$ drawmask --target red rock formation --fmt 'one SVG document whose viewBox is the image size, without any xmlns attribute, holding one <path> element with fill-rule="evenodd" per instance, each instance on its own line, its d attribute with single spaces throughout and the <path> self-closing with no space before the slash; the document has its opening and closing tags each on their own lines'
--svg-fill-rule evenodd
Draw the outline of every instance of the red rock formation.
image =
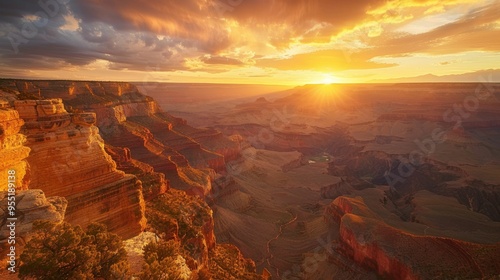
<svg viewBox="0 0 500 280">
<path fill-rule="evenodd" d="M 63 93 L 67 99 L 77 98 L 78 95 L 89 93 L 89 92 L 97 96 L 103 96 L 109 94 L 119 97 L 124 96 L 132 96 L 138 92 L 137 88 L 130 83 L 118 82 L 109 83 L 105 82 L 79 81 L 47 81 L 37 80 L 33 81 L 23 80 L 5 80 L 1 82 L 3 87 L 11 90 L 15 90 L 23 93 L 27 92 L 45 96 L 47 98 L 55 98 L 60 97 Z"/>
<path fill-rule="evenodd" d="M 149 202 L 147 211 L 148 221 L 153 231 L 165 240 L 174 239 L 186 252 L 186 261 L 193 272 L 202 269 L 209 269 L 215 279 L 261 279 L 263 278 L 255 273 L 255 263 L 251 260 L 244 258 L 239 250 L 234 245 L 224 244 L 217 244 L 215 239 L 213 213 L 209 206 L 202 200 L 198 197 L 185 195 L 185 192 L 173 189 L 171 189 L 166 193 Z"/>
<path fill-rule="evenodd" d="M 124 122 L 123 124 L 117 125 L 107 131 L 100 131 L 108 143 L 116 147 L 127 147 L 130 149 L 132 158 L 149 165 L 153 167 L 155 172 L 163 173 L 173 187 L 191 192 L 203 196 L 209 193 L 211 188 L 209 174 L 204 171 L 195 169 L 190 166 L 186 158 L 173 149 L 159 142 L 148 129 L 130 122 Z"/>
<path fill-rule="evenodd" d="M 41 219 L 60 222 L 64 219 L 67 204 L 67 200 L 62 197 L 46 197 L 44 193 L 40 189 L 32 190 L 26 190 L 29 183 L 30 174 L 30 170 L 26 160 L 31 149 L 23 145 L 26 141 L 26 136 L 20 133 L 21 126 L 25 123 L 19 116 L 18 111 L 13 109 L 11 105 L 15 102 L 15 97 L 11 94 L 0 91 L 0 156 L 2 160 L 0 164 L 0 244 L 2 244 L 2 251 L 9 235 L 10 231 L 6 224 L 8 222 L 7 218 L 12 218 L 11 212 L 8 208 L 8 203 L 15 202 L 16 229 L 15 228 L 17 245 L 23 245 L 34 221 Z M 12 194 L 15 194 L 15 201 L 10 200 Z"/>
<path fill-rule="evenodd" d="M 24 122 L 19 116 L 18 112 L 10 108 L 0 109 L 0 158 L 2 159 L 0 162 L 0 191 L 6 191 L 8 188 L 8 170 L 15 170 L 15 185 L 18 190 L 27 188 L 29 176 L 25 176 L 27 172 L 28 166 L 25 160 L 28 156 L 30 149 L 24 145 L 26 137 L 19 132 Z"/>
<path fill-rule="evenodd" d="M 202 130 L 196 129 L 186 125 L 181 122 L 172 122 L 172 120 L 167 114 L 162 113 L 152 116 L 147 116 L 131 117 L 127 120 L 148 129 L 160 143 L 173 149 L 186 158 L 190 165 L 196 168 L 211 168 L 217 171 L 221 171 L 225 170 L 225 161 L 223 155 L 213 152 L 214 145 L 211 150 L 203 146 L 199 141 L 210 142 L 204 137 L 217 136 L 221 140 L 220 146 L 226 144 L 230 149 L 234 143 L 228 140 L 221 135 L 217 135 L 217 132 L 211 133 L 207 136 L 201 135 Z M 222 142 L 224 139 L 227 142 Z"/>
<path fill-rule="evenodd" d="M 32 150 L 27 160 L 32 168 L 30 188 L 41 188 L 48 196 L 63 196 L 69 201 L 65 220 L 84 226 L 95 221 L 105 223 L 110 230 L 126 237 L 132 236 L 140 232 L 144 227 L 144 204 L 141 191 L 141 183 L 135 176 L 127 175 L 116 169 L 116 164 L 104 150 L 104 143 L 98 133 L 97 127 L 93 126 L 95 115 L 89 114 L 76 114 L 72 116 L 66 112 L 61 99 L 41 100 L 15 101 L 15 107 L 21 111 L 21 118 L 26 119 L 30 125 L 24 128 L 28 137 L 28 145 Z"/>
<path fill-rule="evenodd" d="M 130 149 L 133 158 L 152 166 L 156 172 L 164 173 L 173 186 L 203 196 L 210 192 L 210 182 L 213 177 L 211 169 L 218 171 L 225 171 L 226 156 L 229 160 L 239 157 L 239 145 L 213 130 L 200 130 L 188 126 L 185 121 L 160 111 L 159 106 L 149 97 L 142 95 L 134 85 L 124 83 L 82 82 L 56 81 L 16 81 L 8 80 L 1 83 L 4 87 L 22 92 L 28 90 L 39 89 L 38 95 L 48 98 L 61 98 L 67 106 L 75 110 L 89 110 L 96 113 L 96 123 L 104 139 L 114 147 L 126 147 Z M 64 114 L 57 114 L 57 107 L 54 113 L 48 120 L 39 120 L 33 122 L 33 129 L 52 129 L 46 125 L 54 125 L 53 129 L 67 125 L 68 120 Z M 88 115 L 77 120 L 73 118 L 73 123 L 85 124 Z M 34 111 L 26 114 L 34 117 Z"/>
<path fill-rule="evenodd" d="M 128 148 L 118 148 L 107 145 L 105 147 L 107 153 L 110 154 L 113 159 L 117 164 L 117 169 L 125 172 L 126 173 L 136 175 L 142 183 L 142 192 L 145 199 L 150 200 L 167 191 L 169 187 L 169 182 L 165 180 L 165 175 L 162 173 L 154 172 L 154 168 L 147 164 L 131 158 L 130 149 Z"/>
<path fill-rule="evenodd" d="M 327 218 L 331 217 L 340 223 L 340 238 L 342 251 L 358 263 L 368 268 L 375 270 L 380 275 L 389 279 L 429 279 L 436 278 L 451 279 L 463 277 L 467 279 L 491 277 L 500 273 L 500 265 L 490 263 L 500 256 L 500 244 L 475 244 L 447 238 L 428 236 L 418 236 L 390 226 L 384 222 L 364 204 L 361 198 L 338 197 L 326 211 Z"/>
<path fill-rule="evenodd" d="M 17 105 L 29 122 L 25 129 L 32 152 L 28 160 L 34 167 L 32 185 L 42 186 L 48 193 L 66 196 L 68 203 L 66 220 L 84 226 L 90 222 L 103 222 L 111 230 L 125 237 L 131 237 L 144 227 L 142 189 L 150 201 L 148 212 L 159 210 L 151 220 L 166 226 L 162 236 L 178 240 L 189 255 L 185 260 L 194 274 L 203 269 L 212 269 L 213 277 L 228 279 L 226 275 L 239 279 L 262 279 L 255 272 L 255 264 L 250 260 L 244 258 L 235 246 L 218 246 L 215 241 L 213 212 L 200 197 L 185 195 L 189 193 L 203 197 L 211 192 L 211 181 L 216 177 L 213 169 L 224 171 L 225 157 L 236 158 L 239 152 L 237 143 L 229 140 L 214 130 L 197 130 L 188 126 L 185 121 L 158 112 L 156 103 L 139 93 L 133 86 L 121 83 L 22 81 L 8 81 L 16 90 L 35 92 L 39 96 L 54 98 L 40 101 L 18 101 Z M 156 210 L 154 203 L 166 197 L 173 199 Z M 165 177 L 171 180 L 172 184 L 187 191 L 169 190 Z M 67 114 L 61 99 L 71 107 L 73 114 Z M 106 147 L 94 123 L 98 124 L 102 136 L 110 143 Z M 118 169 L 137 175 L 141 181 L 134 176 L 122 173 Z M 90 109 L 95 113 L 80 113 L 85 109 Z"/>
</svg>

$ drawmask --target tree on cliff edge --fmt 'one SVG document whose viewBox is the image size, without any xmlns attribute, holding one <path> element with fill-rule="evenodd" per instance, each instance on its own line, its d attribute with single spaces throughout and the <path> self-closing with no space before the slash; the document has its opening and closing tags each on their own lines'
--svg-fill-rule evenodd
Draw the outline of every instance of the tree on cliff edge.
<svg viewBox="0 0 500 280">
<path fill-rule="evenodd" d="M 129 267 L 120 237 L 107 231 L 105 226 L 98 224 L 90 224 L 84 232 L 80 226 L 73 226 L 65 222 L 58 224 L 47 221 L 36 221 L 33 226 L 34 232 L 20 257 L 21 260 L 19 274 L 20 279 L 96 279 L 125 279 Z"/>
<path fill-rule="evenodd" d="M 146 245 L 143 250 L 145 263 L 144 264 L 139 277 L 142 280 L 177 280 L 190 279 L 191 272 L 184 259 L 181 254 L 180 244 L 174 240 L 167 241 L 160 239 L 158 242 L 154 241 Z"/>
</svg>

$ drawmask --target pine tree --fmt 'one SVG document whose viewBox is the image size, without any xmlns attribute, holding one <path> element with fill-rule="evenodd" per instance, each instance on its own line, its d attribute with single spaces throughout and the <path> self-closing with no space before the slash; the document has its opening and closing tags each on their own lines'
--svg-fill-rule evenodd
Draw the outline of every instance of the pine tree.
<svg viewBox="0 0 500 280">
<path fill-rule="evenodd" d="M 181 258 L 179 244 L 173 240 L 165 241 L 160 239 L 158 242 L 152 242 L 144 247 L 144 252 L 145 264 L 144 264 L 141 272 L 140 279 L 145 280 L 173 280 L 186 279 L 186 275 L 183 274 L 179 261 Z"/>
<path fill-rule="evenodd" d="M 121 240 L 117 235 L 107 232 L 105 226 L 97 224 L 88 225 L 87 231 L 83 231 L 80 226 L 74 226 L 64 222 L 60 224 L 47 221 L 36 221 L 33 225 L 34 232 L 20 257 L 20 268 L 19 275 L 20 279 L 29 279 L 33 278 L 42 280 L 61 279 L 92 279 L 96 278 L 111 279 L 125 279 L 129 267 Z"/>
</svg>

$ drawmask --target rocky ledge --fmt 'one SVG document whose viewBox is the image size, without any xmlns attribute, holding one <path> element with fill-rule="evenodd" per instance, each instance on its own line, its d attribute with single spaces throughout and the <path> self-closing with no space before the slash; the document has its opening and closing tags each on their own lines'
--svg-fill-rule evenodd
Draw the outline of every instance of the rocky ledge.
<svg viewBox="0 0 500 280">
<path fill-rule="evenodd" d="M 25 177 L 28 166 L 25 160 L 29 156 L 30 149 L 23 144 L 26 142 L 26 136 L 20 133 L 19 132 L 24 122 L 19 116 L 19 114 L 15 109 L 5 107 L 0 109 L 0 158 L 2 159 L 0 162 L 0 191 L 6 191 L 8 188 L 8 182 L 9 170 L 15 171 L 15 179 L 13 182 L 18 190 L 26 188 L 28 183 L 28 177 Z"/>
<path fill-rule="evenodd" d="M 95 113 L 75 113 L 71 114 L 67 112 L 61 99 L 56 99 L 42 100 L 22 100 L 14 101 L 14 105 L 20 116 L 26 123 L 23 131 L 28 140 L 27 145 L 32 149 L 27 160 L 31 168 L 29 189 L 41 189 L 49 196 L 63 196 L 69 201 L 66 216 L 67 221 L 85 226 L 93 221 L 101 222 L 107 225 L 109 229 L 124 236 L 132 236 L 139 233 L 144 227 L 144 204 L 141 189 L 141 183 L 135 176 L 127 175 L 123 172 L 116 169 L 116 164 L 104 149 L 104 143 L 98 132 L 98 128 L 94 124 L 96 120 Z"/>
<path fill-rule="evenodd" d="M 373 205 L 367 202 L 366 195 L 373 195 L 376 190 L 368 190 L 360 196 L 341 196 L 333 201 L 326 211 L 326 217 L 340 226 L 340 234 L 339 243 L 333 247 L 338 252 L 350 257 L 357 263 L 371 270 L 375 270 L 380 275 L 388 279 L 429 279 L 438 277 L 444 279 L 489 279 L 497 274 L 500 270 L 500 266 L 495 262 L 500 256 L 500 244 L 493 239 L 489 238 L 489 244 L 470 242 L 461 240 L 457 238 L 474 240 L 483 236 L 491 235 L 495 230 L 491 226 L 479 225 L 478 219 L 488 219 L 477 214 L 470 221 L 466 221 L 465 214 L 458 217 L 449 216 L 448 219 L 459 219 L 454 221 L 455 227 L 465 227 L 455 229 L 457 233 L 452 230 L 441 230 L 440 225 L 429 222 L 405 223 L 386 212 L 382 205 Z M 444 202 L 441 198 L 442 203 L 453 205 L 459 211 L 467 211 L 460 208 L 459 204 L 452 199 Z M 471 237 L 466 235 L 466 227 L 475 230 L 476 236 Z M 428 209 L 434 206 L 422 203 L 421 208 Z M 428 199 L 431 193 L 422 193 L 421 196 Z M 432 217 L 429 212 L 421 216 Z M 436 215 L 446 215 L 444 212 Z M 496 225 L 497 231 L 500 225 Z"/>
</svg>

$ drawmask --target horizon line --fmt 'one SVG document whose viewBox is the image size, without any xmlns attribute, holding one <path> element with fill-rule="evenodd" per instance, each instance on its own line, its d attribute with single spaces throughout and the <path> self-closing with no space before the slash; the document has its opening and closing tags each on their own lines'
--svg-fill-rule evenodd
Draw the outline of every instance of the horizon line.
<svg viewBox="0 0 500 280">
<path fill-rule="evenodd" d="M 375 85 L 416 84 L 487 84 L 500 84 L 500 81 L 462 81 L 423 81 L 401 82 L 377 81 L 363 82 L 340 82 L 325 84 L 327 83 L 317 83 L 295 84 L 278 84 L 256 83 L 235 83 L 227 82 L 229 83 L 213 82 L 214 83 L 206 82 L 186 82 L 164 81 L 136 81 L 114 80 L 107 80 L 65 79 L 36 78 L 20 78 L 0 77 L 0 80 L 12 80 L 35 81 L 44 81 L 87 82 L 127 83 L 136 84 L 172 84 L 195 85 L 238 85 L 271 86 L 294 87 L 298 87 L 312 85 Z"/>
</svg>

